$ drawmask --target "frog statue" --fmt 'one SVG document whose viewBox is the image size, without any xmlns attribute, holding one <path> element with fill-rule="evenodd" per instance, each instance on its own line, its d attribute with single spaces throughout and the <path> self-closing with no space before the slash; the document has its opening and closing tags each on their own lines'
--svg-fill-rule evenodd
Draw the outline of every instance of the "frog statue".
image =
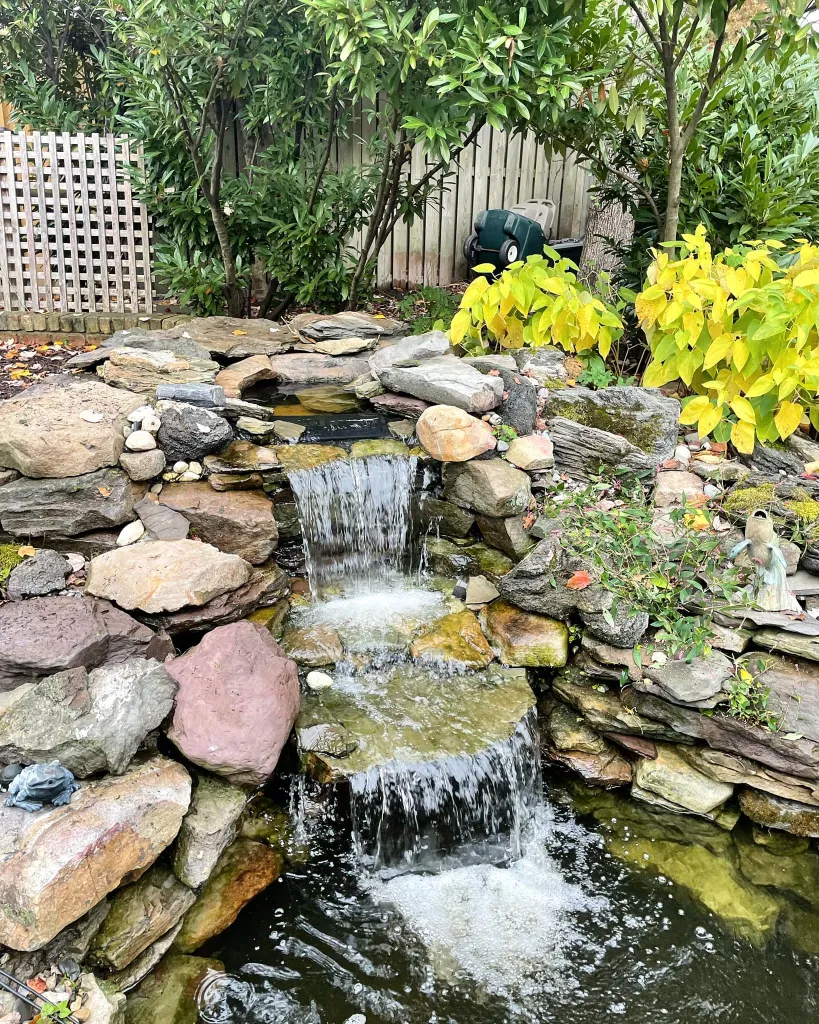
<svg viewBox="0 0 819 1024">
<path fill-rule="evenodd" d="M 801 606 L 787 584 L 786 562 L 770 516 L 765 510 L 758 509 L 748 517 L 745 529 L 745 539 L 736 544 L 728 555 L 733 560 L 743 551 L 747 550 L 748 557 L 756 571 L 755 578 L 747 589 L 749 596 L 757 607 L 767 611 L 792 611 L 801 612 Z"/>
<path fill-rule="evenodd" d="M 58 760 L 45 764 L 31 765 L 23 769 L 9 784 L 6 806 L 17 807 L 30 812 L 39 811 L 47 803 L 57 806 L 69 804 L 73 793 L 80 788 L 74 779 L 72 772 L 60 765 Z"/>
</svg>

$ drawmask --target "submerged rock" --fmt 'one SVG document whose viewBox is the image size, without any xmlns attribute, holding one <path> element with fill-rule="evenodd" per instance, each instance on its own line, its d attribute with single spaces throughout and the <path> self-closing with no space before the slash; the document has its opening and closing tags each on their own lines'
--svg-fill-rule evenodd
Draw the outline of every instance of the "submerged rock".
<svg viewBox="0 0 819 1024">
<path fill-rule="evenodd" d="M 494 654 L 487 641 L 473 612 L 467 610 L 448 615 L 437 622 L 431 630 L 416 638 L 409 647 L 413 658 L 423 661 L 441 662 L 458 670 L 473 668 L 477 669 L 486 667 L 494 658 Z"/>
<path fill-rule="evenodd" d="M 493 649 L 503 664 L 514 667 L 561 667 L 566 664 L 568 653 L 568 630 L 565 624 L 556 620 L 524 611 L 502 600 L 496 600 L 480 612 L 480 622 Z"/>
<path fill-rule="evenodd" d="M 208 880 L 223 852 L 236 838 L 239 821 L 247 803 L 246 792 L 218 778 L 203 774 L 197 778 L 189 810 L 185 817 L 177 839 L 173 862 L 174 872 L 179 880 L 193 889 L 197 889 Z"/>
<path fill-rule="evenodd" d="M 445 475 L 444 498 L 456 504 L 487 516 L 498 518 L 518 515 L 526 510 L 532 497 L 529 478 L 526 474 L 500 459 L 487 460 L 448 466 Z"/>
<path fill-rule="evenodd" d="M 333 665 L 342 659 L 345 652 L 338 632 L 325 624 L 319 623 L 299 628 L 290 628 L 285 631 L 281 641 L 284 651 L 299 665 L 311 668 L 318 668 Z"/>
<path fill-rule="evenodd" d="M 477 543 L 460 546 L 448 540 L 431 536 L 426 540 L 426 549 L 430 567 L 437 573 L 448 576 L 484 575 L 490 580 L 496 583 L 513 568 L 513 562 L 506 555 L 494 548 Z"/>
<path fill-rule="evenodd" d="M 810 906 L 819 908 L 819 854 L 799 845 L 799 840 L 795 838 L 792 845 L 763 845 L 742 834 L 735 837 L 741 873 L 753 884 L 792 892 Z"/>
<path fill-rule="evenodd" d="M 154 972 L 148 975 L 135 991 L 129 995 L 126 1007 L 126 1024 L 198 1024 L 200 1019 L 196 996 L 203 982 L 214 972 L 224 972 L 224 966 L 221 961 L 190 956 L 174 955 L 164 958 Z"/>
<path fill-rule="evenodd" d="M 332 445 L 310 444 L 299 444 L 279 447 L 277 453 L 281 465 L 286 473 L 290 473 L 310 470 L 327 463 L 347 458 L 347 454 L 343 449 Z"/>
<path fill-rule="evenodd" d="M 262 473 L 280 469 L 281 465 L 275 449 L 257 446 L 247 441 L 236 440 L 217 455 L 209 455 L 204 458 L 204 464 L 209 473 Z"/>
</svg>

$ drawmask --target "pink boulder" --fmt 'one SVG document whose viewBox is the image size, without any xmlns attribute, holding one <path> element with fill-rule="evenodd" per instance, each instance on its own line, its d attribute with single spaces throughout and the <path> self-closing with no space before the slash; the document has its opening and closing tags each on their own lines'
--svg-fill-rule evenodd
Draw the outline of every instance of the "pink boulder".
<svg viewBox="0 0 819 1024">
<path fill-rule="evenodd" d="M 289 659 L 264 627 L 244 620 L 214 629 L 195 647 L 165 666 L 179 686 L 176 708 L 168 736 L 184 756 L 194 763 L 237 784 L 262 785 L 272 774 L 298 714 L 300 705 L 298 674 L 295 662 Z"/>
</svg>

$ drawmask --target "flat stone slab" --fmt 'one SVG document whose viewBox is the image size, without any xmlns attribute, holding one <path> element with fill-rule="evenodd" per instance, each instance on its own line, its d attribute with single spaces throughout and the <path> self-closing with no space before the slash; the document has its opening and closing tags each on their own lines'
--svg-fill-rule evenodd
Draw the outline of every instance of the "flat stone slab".
<svg viewBox="0 0 819 1024">
<path fill-rule="evenodd" d="M 289 351 L 298 340 L 287 326 L 264 319 L 251 319 L 214 316 L 193 319 L 173 328 L 167 333 L 176 337 L 191 339 L 214 355 L 221 355 L 233 359 L 244 358 L 251 355 L 274 355 Z"/>
<path fill-rule="evenodd" d="M 106 382 L 131 392 L 153 395 L 159 386 L 167 384 L 214 383 L 220 365 L 212 361 L 178 356 L 170 352 L 150 352 L 133 348 L 110 349 L 110 357 L 98 371 Z"/>
<path fill-rule="evenodd" d="M 405 330 L 405 325 L 401 322 L 390 318 L 357 311 L 346 311 L 331 315 L 306 313 L 297 315 L 290 323 L 290 328 L 300 335 L 314 341 L 346 339 L 351 337 L 360 338 L 376 338 L 396 336 Z"/>
<path fill-rule="evenodd" d="M 294 353 L 287 355 L 273 356 L 270 360 L 273 377 L 282 383 L 291 384 L 347 384 L 369 370 L 367 360 L 359 357 L 338 357 L 309 353 Z"/>
<path fill-rule="evenodd" d="M 130 480 L 120 469 L 103 469 L 77 477 L 40 479 L 21 478 L 0 488 L 0 523 L 5 531 L 21 537 L 37 537 L 72 536 L 100 529 L 107 529 L 123 525 L 133 519 L 135 492 Z"/>
<path fill-rule="evenodd" d="M 426 360 L 418 366 L 391 366 L 377 372 L 377 376 L 382 385 L 393 392 L 405 393 L 431 403 L 455 406 L 467 412 L 479 414 L 492 410 L 502 402 L 504 389 L 503 381 L 498 377 L 487 376 L 454 356 L 443 356 Z"/>
</svg>

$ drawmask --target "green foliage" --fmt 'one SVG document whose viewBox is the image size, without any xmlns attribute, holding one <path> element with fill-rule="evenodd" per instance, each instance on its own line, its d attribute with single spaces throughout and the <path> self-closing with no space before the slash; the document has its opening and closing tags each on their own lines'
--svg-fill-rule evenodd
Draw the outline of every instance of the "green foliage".
<svg viewBox="0 0 819 1024">
<path fill-rule="evenodd" d="M 412 335 L 418 335 L 437 328 L 447 330 L 459 304 L 460 296 L 442 288 L 434 287 L 424 287 L 420 289 L 406 294 L 398 303 L 398 314 L 400 319 L 412 322 Z"/>
<path fill-rule="evenodd" d="M 740 667 L 727 684 L 729 699 L 726 710 L 728 715 L 753 725 L 776 731 L 779 727 L 779 716 L 769 708 L 770 689 L 761 682 L 759 676 L 764 673 L 766 666 L 764 659 L 759 658 L 755 669 L 759 675 L 752 674 L 746 667 Z"/>
<path fill-rule="evenodd" d="M 516 349 L 526 345 L 535 347 L 558 345 L 568 352 L 582 352 L 596 349 L 603 358 L 607 357 L 613 341 L 622 333 L 622 321 L 615 310 L 578 283 L 575 273 L 577 266 L 546 246 L 546 257 L 536 256 L 512 264 L 491 283 L 483 276 L 476 278 L 465 292 L 451 326 L 451 341 L 471 353 L 500 348 Z"/>
<path fill-rule="evenodd" d="M 516 439 L 518 436 L 517 430 L 513 426 L 506 424 L 498 424 L 493 428 L 492 433 L 496 439 L 508 443 Z"/>
<path fill-rule="evenodd" d="M 611 386 L 628 386 L 633 384 L 634 378 L 618 375 L 610 370 L 603 359 L 595 353 L 584 353 L 582 360 L 584 364 L 584 370 L 576 377 L 579 384 L 597 389 L 601 389 Z"/>
<path fill-rule="evenodd" d="M 64 999 L 55 1005 L 48 1001 L 44 1002 L 37 1017 L 38 1024 L 55 1024 L 60 1021 L 66 1020 L 71 1014 L 68 1001 Z"/>
<path fill-rule="evenodd" d="M 12 570 L 23 561 L 23 557 L 18 554 L 19 545 L 13 544 L 7 545 L 0 545 L 0 597 L 4 596 L 9 576 Z"/>
</svg>

